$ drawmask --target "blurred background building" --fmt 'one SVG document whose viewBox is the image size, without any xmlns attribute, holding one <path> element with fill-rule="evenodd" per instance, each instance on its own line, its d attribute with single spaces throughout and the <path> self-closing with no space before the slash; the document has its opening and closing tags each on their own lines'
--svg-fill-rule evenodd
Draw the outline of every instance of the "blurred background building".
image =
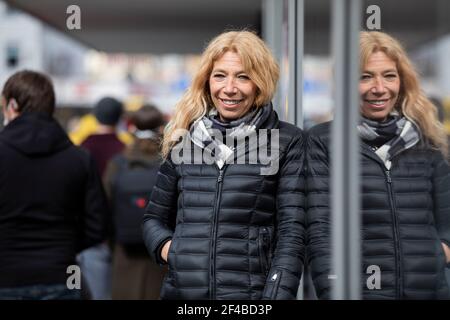
<svg viewBox="0 0 450 320">
<path fill-rule="evenodd" d="M 67 126 L 68 114 L 86 112 L 102 95 L 111 94 L 125 101 L 127 107 L 133 109 L 145 102 L 152 102 L 169 114 L 189 83 L 200 53 L 210 39 L 226 29 L 247 28 L 257 31 L 271 46 L 279 60 L 282 72 L 280 84 L 275 103 L 283 118 L 307 127 L 330 118 L 333 108 L 332 95 L 332 65 L 330 55 L 330 16 L 331 0 L 248 0 L 244 1 L 192 0 L 111 1 L 27 0 L 0 0 L 0 79 L 1 83 L 16 70 L 27 68 L 43 71 L 51 75 L 57 91 L 58 106 L 68 110 L 57 112 Z M 417 66 L 427 93 L 439 99 L 450 114 L 450 60 L 450 23 L 446 17 L 450 10 L 450 3 L 445 0 L 362 0 L 362 29 L 367 29 L 366 20 L 372 15 L 365 11 L 371 4 L 380 7 L 381 29 L 401 39 Z M 80 29 L 69 29 L 67 22 L 72 15 L 66 11 L 73 3 L 80 8 Z"/>
</svg>

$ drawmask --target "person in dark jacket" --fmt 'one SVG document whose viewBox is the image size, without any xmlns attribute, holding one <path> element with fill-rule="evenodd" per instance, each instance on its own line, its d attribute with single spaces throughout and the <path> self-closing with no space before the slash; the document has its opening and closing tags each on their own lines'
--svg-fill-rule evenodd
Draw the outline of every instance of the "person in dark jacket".
<svg viewBox="0 0 450 320">
<path fill-rule="evenodd" d="M 55 98 L 52 83 L 45 75 L 31 71 L 21 71 L 11 76 L 4 85 L 1 98 L 5 127 L 0 134 L 0 299 L 73 299 L 80 298 L 79 279 L 67 279 L 77 270 L 75 259 L 77 253 L 104 240 L 105 231 L 103 227 L 107 212 L 106 198 L 93 160 L 87 152 L 73 145 L 64 131 L 53 117 Z"/>
<path fill-rule="evenodd" d="M 169 269 L 161 291 L 161 299 L 296 299 L 304 258 L 304 184 L 302 172 L 304 159 L 302 131 L 293 125 L 280 121 L 270 102 L 275 91 L 280 69 L 265 43 L 251 31 L 234 31 L 221 34 L 211 41 L 203 53 L 199 69 L 191 85 L 177 106 L 174 116 L 166 128 L 163 143 L 163 153 L 165 160 L 162 165 L 145 214 L 143 227 L 144 241 L 151 255 L 159 263 L 168 263 Z M 271 157 L 263 156 L 269 147 Z"/>
<path fill-rule="evenodd" d="M 132 144 L 126 148 L 123 154 L 116 155 L 109 163 L 105 172 L 105 189 L 109 198 L 113 216 L 114 232 L 113 264 L 112 273 L 112 300 L 155 300 L 159 298 L 163 278 L 166 271 L 150 259 L 146 248 L 143 242 L 141 226 L 142 218 L 148 199 L 148 191 L 152 189 L 161 162 L 160 151 L 161 132 L 165 122 L 163 113 L 155 106 L 147 104 L 136 111 L 127 114 L 128 124 L 128 130 L 134 137 Z"/>
<path fill-rule="evenodd" d="M 448 287 L 445 277 L 445 268 L 450 256 L 450 169 L 445 157 L 447 153 L 446 136 L 437 118 L 436 109 L 421 91 L 417 74 L 400 43 L 387 34 L 379 32 L 361 32 L 360 37 L 360 63 L 361 75 L 359 84 L 361 120 L 358 129 L 361 140 L 361 179 L 362 295 L 362 299 L 437 299 L 448 298 Z M 330 158 L 330 122 L 311 128 L 307 140 L 307 187 L 308 255 L 314 281 L 319 298 L 331 298 L 331 263 L 329 178 Z M 378 270 L 379 282 L 368 278 L 374 273 L 370 270 Z"/>
</svg>

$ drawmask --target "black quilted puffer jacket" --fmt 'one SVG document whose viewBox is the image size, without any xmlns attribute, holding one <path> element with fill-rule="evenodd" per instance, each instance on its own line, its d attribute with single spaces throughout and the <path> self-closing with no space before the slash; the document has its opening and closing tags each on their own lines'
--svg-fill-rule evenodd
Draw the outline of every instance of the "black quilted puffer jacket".
<svg viewBox="0 0 450 320">
<path fill-rule="evenodd" d="M 402 152 L 393 158 L 391 170 L 387 170 L 383 163 L 367 144 L 361 143 L 361 168 L 362 226 L 361 230 L 362 244 L 362 299 L 437 299 L 448 298 L 448 288 L 445 277 L 446 262 L 441 242 L 450 245 L 450 169 L 440 152 L 423 146 L 416 146 Z M 329 274 L 330 274 L 330 253 L 329 166 L 330 122 L 313 127 L 308 133 L 307 144 L 307 229 L 308 255 L 316 290 L 320 298 L 331 298 Z M 368 278 L 375 273 L 368 266 L 379 266 L 381 286 L 374 286 L 373 278 Z M 367 279 L 371 285 L 367 286 Z"/>
<path fill-rule="evenodd" d="M 161 293 L 161 299 L 296 299 L 304 258 L 305 215 L 304 210 L 304 180 L 302 174 L 304 162 L 304 144 L 302 130 L 279 119 L 273 109 L 258 129 L 279 129 L 280 155 L 278 173 L 271 175 L 260 175 L 260 164 L 226 164 L 220 171 L 216 164 L 176 164 L 169 158 L 163 163 L 144 218 L 143 230 L 145 243 L 154 260 L 161 263 L 160 248 L 167 240 L 173 239 L 168 256 L 169 271 L 164 281 Z"/>
</svg>

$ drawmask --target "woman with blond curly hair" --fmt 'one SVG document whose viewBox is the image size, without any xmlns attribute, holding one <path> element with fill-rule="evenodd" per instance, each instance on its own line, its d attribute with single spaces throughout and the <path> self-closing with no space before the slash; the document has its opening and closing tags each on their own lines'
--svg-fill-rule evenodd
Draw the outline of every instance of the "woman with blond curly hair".
<svg viewBox="0 0 450 320">
<path fill-rule="evenodd" d="M 359 85 L 361 118 L 358 130 L 361 140 L 361 177 L 362 297 L 366 299 L 440 299 L 449 297 L 445 274 L 446 263 L 450 260 L 450 169 L 446 159 L 447 151 L 446 136 L 437 118 L 437 110 L 421 91 L 418 78 L 413 66 L 398 41 L 384 32 L 360 32 L 360 78 Z M 331 282 L 327 279 L 331 269 L 329 190 L 329 142 L 330 122 L 313 127 L 309 133 L 307 145 L 308 225 L 308 249 L 313 278 L 319 298 L 330 298 Z M 376 269 L 379 277 L 369 278 Z"/>
<path fill-rule="evenodd" d="M 211 41 L 203 53 L 198 71 L 189 88 L 178 104 L 173 118 L 166 128 L 163 143 L 164 162 L 161 167 L 156 185 L 152 193 L 143 224 L 144 240 L 152 257 L 161 264 L 167 263 L 169 268 L 161 293 L 163 299 L 296 299 L 304 256 L 304 226 L 303 135 L 300 129 L 279 119 L 271 104 L 279 76 L 279 68 L 269 49 L 257 35 L 248 31 L 232 31 L 223 33 Z"/>
</svg>

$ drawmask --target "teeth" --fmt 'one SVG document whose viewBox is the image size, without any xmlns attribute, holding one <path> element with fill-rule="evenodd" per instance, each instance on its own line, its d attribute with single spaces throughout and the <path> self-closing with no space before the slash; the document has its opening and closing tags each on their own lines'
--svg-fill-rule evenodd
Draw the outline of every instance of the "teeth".
<svg viewBox="0 0 450 320">
<path fill-rule="evenodd" d="M 223 100 L 222 98 L 222 102 L 225 104 L 230 105 L 237 104 L 242 100 Z"/>
<path fill-rule="evenodd" d="M 386 100 L 368 100 L 369 103 L 376 105 L 382 105 L 386 103 Z"/>
</svg>

